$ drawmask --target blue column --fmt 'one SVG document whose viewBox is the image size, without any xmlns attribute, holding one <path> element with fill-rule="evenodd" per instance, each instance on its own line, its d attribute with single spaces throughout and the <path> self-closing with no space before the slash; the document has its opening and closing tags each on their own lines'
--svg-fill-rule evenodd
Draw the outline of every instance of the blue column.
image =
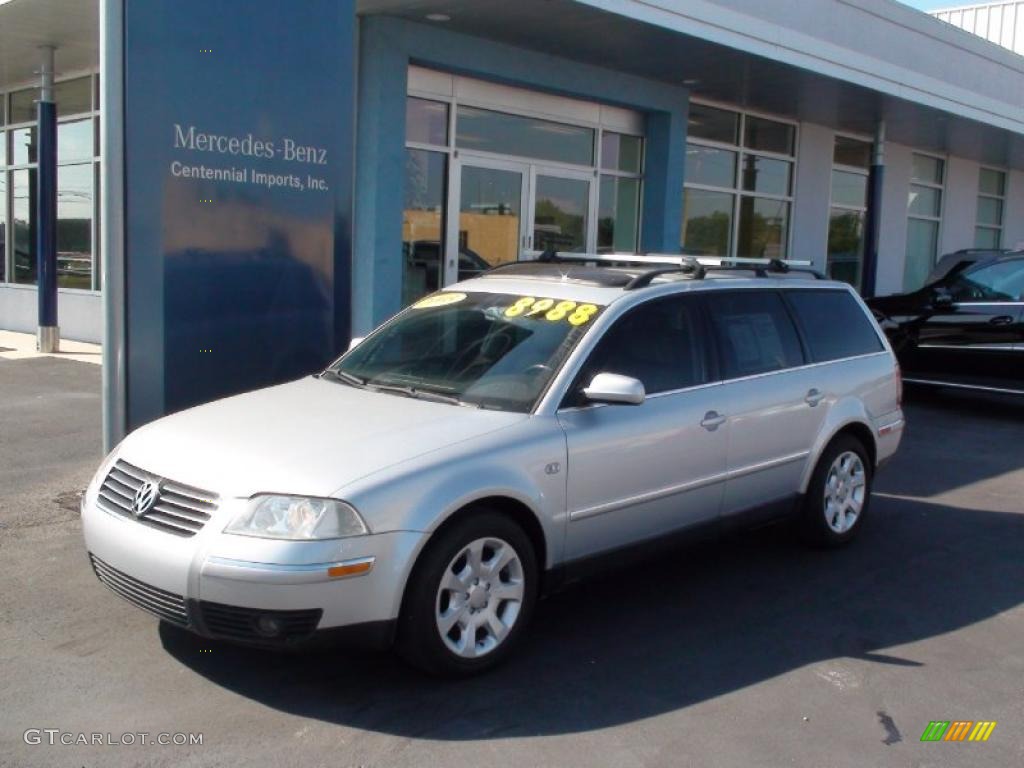
<svg viewBox="0 0 1024 768">
<path fill-rule="evenodd" d="M 681 244 L 682 208 L 683 199 L 686 129 L 688 105 L 682 102 L 676 110 L 650 112 L 647 117 L 645 173 L 643 203 L 644 214 L 641 235 L 641 250 L 650 253 L 680 253 Z"/>
<path fill-rule="evenodd" d="M 43 48 L 41 75 L 42 81 L 37 110 L 37 161 L 36 242 L 38 289 L 38 329 L 37 346 L 41 352 L 55 352 L 59 347 L 59 336 L 57 316 L 57 265 L 56 242 L 57 163 L 56 106 L 53 93 L 53 48 Z"/>
<path fill-rule="evenodd" d="M 864 257 L 862 270 L 861 293 L 866 299 L 875 296 L 883 197 L 885 128 L 884 122 L 879 122 L 876 129 L 871 165 L 868 180 L 867 207 L 865 218 L 864 245 Z"/>
</svg>

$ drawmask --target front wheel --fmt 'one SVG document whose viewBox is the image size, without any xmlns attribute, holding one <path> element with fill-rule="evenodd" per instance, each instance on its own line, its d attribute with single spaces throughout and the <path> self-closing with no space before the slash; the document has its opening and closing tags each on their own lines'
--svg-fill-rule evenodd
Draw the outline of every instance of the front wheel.
<svg viewBox="0 0 1024 768">
<path fill-rule="evenodd" d="M 840 435 L 829 444 L 820 458 L 808 487 L 801 522 L 801 534 L 807 542 L 820 546 L 841 546 L 850 541 L 861 529 L 870 501 L 872 477 L 872 470 L 866 449 L 860 441 L 851 435 Z"/>
<path fill-rule="evenodd" d="M 463 676 L 480 672 L 499 664 L 517 645 L 531 617 L 537 594 L 538 568 L 532 544 L 521 528 L 507 516 L 483 510 L 468 515 L 440 533 L 424 552 L 409 581 L 398 628 L 397 649 L 412 664 L 432 674 Z"/>
</svg>

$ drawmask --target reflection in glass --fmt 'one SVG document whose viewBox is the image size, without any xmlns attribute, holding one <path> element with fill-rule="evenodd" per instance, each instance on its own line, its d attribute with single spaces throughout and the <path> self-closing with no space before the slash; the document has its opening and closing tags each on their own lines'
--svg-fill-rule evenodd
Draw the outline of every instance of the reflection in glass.
<svg viewBox="0 0 1024 768">
<path fill-rule="evenodd" d="M 734 112 L 691 102 L 689 109 L 687 132 L 689 136 L 726 144 L 738 144 L 738 137 L 739 115 Z"/>
<path fill-rule="evenodd" d="M 609 176 L 601 176 L 599 192 L 598 231 L 598 252 L 609 252 L 628 253 L 635 252 L 637 245 L 639 210 L 639 197 L 640 183 L 638 179 Z"/>
<path fill-rule="evenodd" d="M 982 226 L 978 226 L 975 230 L 975 235 L 974 248 L 995 249 L 1000 248 L 1001 242 L 1001 229 Z"/>
<path fill-rule="evenodd" d="M 582 252 L 586 250 L 587 217 L 589 205 L 590 182 L 584 180 L 538 175 L 536 179 L 535 193 L 536 199 L 534 214 L 534 249 L 543 251 L 551 249 L 564 252 Z"/>
<path fill-rule="evenodd" d="M 858 289 L 860 288 L 864 248 L 864 224 L 865 216 L 863 212 L 833 208 L 830 213 L 828 237 L 827 272 L 831 278 L 844 281 Z"/>
<path fill-rule="evenodd" d="M 977 224 L 982 225 L 1001 226 L 1002 222 L 1002 200 L 997 198 L 983 197 L 979 197 L 977 205 Z"/>
<path fill-rule="evenodd" d="M 440 288 L 442 283 L 444 215 L 447 156 L 442 153 L 407 148 L 402 230 L 403 234 L 403 273 L 402 294 L 403 306 L 410 304 L 424 295 Z"/>
<path fill-rule="evenodd" d="M 582 165 L 594 165 L 594 133 L 593 129 L 459 105 L 457 109 L 456 145 L 463 148 Z"/>
<path fill-rule="evenodd" d="M 923 155 L 912 154 L 912 179 L 918 181 L 940 185 L 943 180 L 944 163 L 941 159 Z"/>
<path fill-rule="evenodd" d="M 686 151 L 685 174 L 685 183 L 691 183 L 730 188 L 734 187 L 736 178 L 736 152 L 692 144 L 687 144 Z"/>
<path fill-rule="evenodd" d="M 687 188 L 684 193 L 684 206 L 682 234 L 682 248 L 685 253 L 696 255 L 723 256 L 729 255 L 732 225 L 734 194 Z"/>
<path fill-rule="evenodd" d="M 983 168 L 980 170 L 979 185 L 979 191 L 983 194 L 1003 197 L 1005 189 L 1005 172 Z"/>
<path fill-rule="evenodd" d="M 639 173 L 641 169 L 642 141 L 639 137 L 626 135 L 606 131 L 602 133 L 601 148 L 601 169 L 616 170 L 634 173 Z"/>
<path fill-rule="evenodd" d="M 406 122 L 406 140 L 411 142 L 447 146 L 448 124 L 448 107 L 446 103 L 410 97 L 407 99 Z"/>
<path fill-rule="evenodd" d="M 17 129 L 11 133 L 11 141 L 12 165 L 18 165 L 37 162 L 36 126 Z"/>
<path fill-rule="evenodd" d="M 91 77 L 80 78 L 56 83 L 54 89 L 54 99 L 57 105 L 57 112 L 58 118 L 92 111 Z"/>
<path fill-rule="evenodd" d="M 521 231 L 523 176 L 520 172 L 468 166 L 462 166 L 461 179 L 459 221 L 459 278 L 464 279 L 491 267 L 518 260 Z"/>
<path fill-rule="evenodd" d="M 842 136 L 836 136 L 835 141 L 833 162 L 837 165 L 850 166 L 867 170 L 870 166 L 872 143 Z"/>
<path fill-rule="evenodd" d="M 93 158 L 94 143 L 92 119 L 59 123 L 57 130 L 58 154 L 58 162 L 89 159 Z"/>
<path fill-rule="evenodd" d="M 786 161 L 768 158 L 745 153 L 743 161 L 742 186 L 743 190 L 783 196 L 788 196 L 790 192 L 791 163 Z"/>
<path fill-rule="evenodd" d="M 832 204 L 860 208 L 866 207 L 867 195 L 867 175 L 835 170 L 832 173 Z"/>
<path fill-rule="evenodd" d="M 915 290 L 923 285 L 936 260 L 939 225 L 937 221 L 910 218 L 908 222 L 906 254 L 904 276 L 904 290 Z"/>
<path fill-rule="evenodd" d="M 13 281 L 17 283 L 34 284 L 37 279 L 37 266 L 35 246 L 36 236 L 36 169 L 21 169 L 11 173 L 12 204 L 13 256 Z"/>
<path fill-rule="evenodd" d="M 911 215 L 938 217 L 940 213 L 941 193 L 939 189 L 914 184 L 910 185 L 908 210 Z"/>
<path fill-rule="evenodd" d="M 57 271 L 59 287 L 85 289 L 90 289 L 92 285 L 92 246 L 93 196 L 92 183 L 93 167 L 91 163 L 58 167 L 57 194 Z"/>
<path fill-rule="evenodd" d="M 795 128 L 791 125 L 749 115 L 745 119 L 744 144 L 746 148 L 788 155 L 792 155 L 794 151 Z"/>
<path fill-rule="evenodd" d="M 741 197 L 736 256 L 741 257 L 786 259 L 786 250 L 789 214 L 789 203 L 765 198 Z"/>
</svg>

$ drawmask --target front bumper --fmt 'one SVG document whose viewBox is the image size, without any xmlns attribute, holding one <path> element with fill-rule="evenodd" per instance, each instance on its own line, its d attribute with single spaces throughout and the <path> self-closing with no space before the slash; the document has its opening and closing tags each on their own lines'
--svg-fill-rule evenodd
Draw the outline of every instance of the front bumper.
<svg viewBox="0 0 1024 768">
<path fill-rule="evenodd" d="M 210 521 L 196 536 L 178 537 L 103 510 L 88 495 L 82 506 L 83 531 L 92 566 L 100 581 L 121 597 L 164 620 L 204 636 L 262 645 L 286 646 L 304 644 L 324 636 L 348 636 L 376 645 L 389 640 L 389 629 L 397 617 L 406 578 L 425 535 L 419 532 L 392 532 L 331 541 L 287 542 L 221 533 L 230 510 Z"/>
</svg>

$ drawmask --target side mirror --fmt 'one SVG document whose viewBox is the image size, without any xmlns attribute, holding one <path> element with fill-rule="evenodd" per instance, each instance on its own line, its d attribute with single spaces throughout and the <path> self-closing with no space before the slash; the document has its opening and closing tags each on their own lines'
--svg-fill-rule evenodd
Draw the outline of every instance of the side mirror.
<svg viewBox="0 0 1024 768">
<path fill-rule="evenodd" d="M 935 307 L 944 308 L 951 306 L 954 302 L 953 296 L 948 289 L 942 286 L 934 288 L 932 302 Z"/>
<path fill-rule="evenodd" d="M 350 342 L 348 347 L 348 351 L 350 351 L 360 344 L 364 339 L 366 337 L 353 337 Z"/>
<path fill-rule="evenodd" d="M 644 385 L 640 380 L 632 377 L 611 373 L 599 373 L 592 380 L 588 386 L 583 389 L 583 394 L 589 401 L 596 402 L 636 405 L 642 404 L 646 396 Z"/>
</svg>

